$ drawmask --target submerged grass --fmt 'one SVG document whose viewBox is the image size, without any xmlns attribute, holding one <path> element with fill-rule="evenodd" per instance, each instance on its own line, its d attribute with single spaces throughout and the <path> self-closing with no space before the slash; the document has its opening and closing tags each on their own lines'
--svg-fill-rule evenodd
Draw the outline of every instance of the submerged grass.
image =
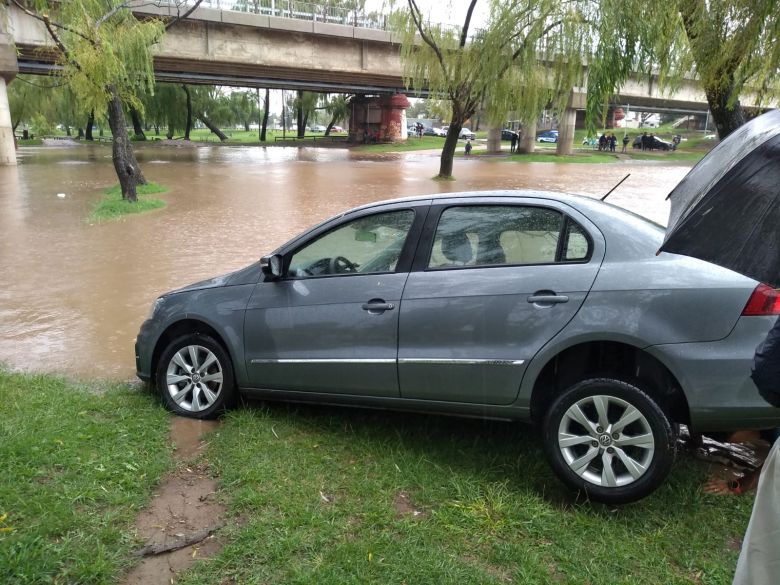
<svg viewBox="0 0 780 585">
<path fill-rule="evenodd" d="M 130 202 L 122 199 L 121 189 L 118 184 L 105 191 L 104 197 L 94 208 L 90 216 L 90 220 L 97 221 L 108 221 L 117 219 L 125 215 L 139 213 L 165 207 L 165 202 L 158 199 L 149 198 L 148 195 L 168 192 L 168 188 L 157 183 L 151 182 L 137 186 L 138 201 Z"/>
<path fill-rule="evenodd" d="M 194 565 L 178 582 L 190 584 L 232 583 L 337 584 L 431 583 L 615 585 L 705 583 L 710 585 L 730 583 L 753 498 L 719 498 L 702 494 L 705 466 L 688 456 L 681 456 L 666 484 L 653 495 L 634 505 L 614 508 L 575 500 L 554 477 L 543 456 L 537 433 L 520 425 L 427 416 L 272 404 L 268 407 L 252 406 L 228 414 L 222 427 L 212 436 L 207 458 L 221 476 L 222 494 L 236 520 L 221 532 L 226 545 L 217 556 Z"/>
<path fill-rule="evenodd" d="M 140 508 L 148 501 L 152 489 L 169 465 L 167 414 L 147 396 L 122 385 L 111 385 L 102 393 L 53 376 L 10 373 L 0 369 L 0 402 L 3 406 L 3 415 L 0 419 L 0 519 L 0 583 L 115 583 L 132 544 L 131 525 Z"/>
</svg>

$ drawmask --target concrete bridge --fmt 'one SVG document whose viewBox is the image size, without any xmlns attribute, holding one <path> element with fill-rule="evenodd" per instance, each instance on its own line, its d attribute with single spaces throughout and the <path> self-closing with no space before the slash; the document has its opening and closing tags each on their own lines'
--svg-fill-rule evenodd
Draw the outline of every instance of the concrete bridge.
<svg viewBox="0 0 780 585">
<path fill-rule="evenodd" d="M 393 33 L 383 30 L 317 20 L 314 12 L 306 19 L 296 14 L 273 9 L 271 14 L 258 14 L 200 6 L 188 19 L 174 24 L 154 51 L 155 76 L 161 81 L 364 94 L 391 94 L 404 92 L 398 40 Z M 3 109 L 8 110 L 4 81 L 10 81 L 17 70 L 11 62 L 18 57 L 18 71 L 23 73 L 46 74 L 54 70 L 57 54 L 43 24 L 12 5 L 7 7 L 7 30 L 0 40 L 0 52 L 18 52 L 7 56 L 8 65 L 0 57 L 0 73 L 5 79 L 0 88 L 0 141 L 7 125 L 3 119 Z M 688 79 L 671 95 L 662 94 L 653 78 L 628 82 L 616 98 L 617 102 L 638 108 L 666 108 L 706 112 L 706 98 L 696 82 Z M 574 88 L 568 109 L 560 118 L 559 150 L 570 151 L 576 110 L 584 108 L 584 91 Z M 151 16 L 176 16 L 173 8 L 140 2 L 134 13 L 140 18 Z M 11 158 L 0 145 L 0 163 L 8 164 Z"/>
</svg>

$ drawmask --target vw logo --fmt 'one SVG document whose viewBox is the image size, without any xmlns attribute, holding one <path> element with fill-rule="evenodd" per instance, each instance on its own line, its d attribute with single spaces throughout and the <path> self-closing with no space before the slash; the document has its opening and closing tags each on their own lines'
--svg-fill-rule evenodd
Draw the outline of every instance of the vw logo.
<svg viewBox="0 0 780 585">
<path fill-rule="evenodd" d="M 612 441 L 611 437 L 606 434 L 604 434 L 599 437 L 599 443 L 604 447 L 611 445 Z"/>
</svg>

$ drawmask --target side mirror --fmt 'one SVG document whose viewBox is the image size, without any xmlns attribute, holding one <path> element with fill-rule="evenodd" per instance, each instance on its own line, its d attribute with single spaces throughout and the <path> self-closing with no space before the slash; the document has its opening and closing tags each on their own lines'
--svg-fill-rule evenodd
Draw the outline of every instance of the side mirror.
<svg viewBox="0 0 780 585">
<path fill-rule="evenodd" d="M 275 279 L 281 278 L 282 274 L 282 256 L 279 254 L 274 254 L 272 255 L 262 257 L 260 261 L 261 265 L 261 269 L 263 273 Z"/>
</svg>

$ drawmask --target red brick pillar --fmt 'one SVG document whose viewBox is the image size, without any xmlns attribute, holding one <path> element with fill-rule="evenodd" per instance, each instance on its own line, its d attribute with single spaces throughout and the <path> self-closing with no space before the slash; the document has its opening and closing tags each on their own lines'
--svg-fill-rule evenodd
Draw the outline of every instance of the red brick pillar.
<svg viewBox="0 0 780 585">
<path fill-rule="evenodd" d="M 410 102 L 404 94 L 395 94 L 391 96 L 384 96 L 381 101 L 381 118 L 380 135 L 382 140 L 393 142 L 401 142 L 406 141 L 407 137 L 406 116 L 406 109 L 410 107 Z"/>
</svg>

